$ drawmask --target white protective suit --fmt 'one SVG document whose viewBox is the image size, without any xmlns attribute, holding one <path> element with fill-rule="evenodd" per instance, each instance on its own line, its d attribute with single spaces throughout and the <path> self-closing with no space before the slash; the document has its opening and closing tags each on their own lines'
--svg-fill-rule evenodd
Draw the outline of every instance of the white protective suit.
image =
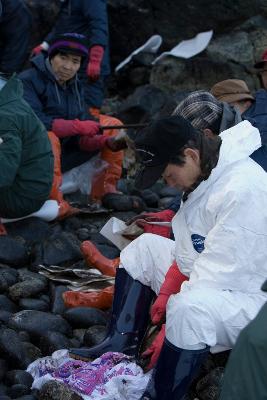
<svg viewBox="0 0 267 400">
<path fill-rule="evenodd" d="M 143 234 L 126 247 L 121 253 L 121 264 L 133 278 L 149 286 L 158 294 L 167 271 L 175 257 L 181 272 L 189 277 L 189 281 L 183 283 L 180 293 L 170 296 L 167 306 L 166 317 L 166 337 L 175 346 L 185 349 L 200 349 L 206 346 L 215 346 L 232 347 L 241 329 L 253 319 L 267 299 L 267 294 L 259 290 L 267 275 L 267 173 L 248 156 L 261 146 L 260 132 L 247 121 L 244 121 L 221 134 L 222 141 L 218 162 L 207 180 L 202 182 L 189 196 L 171 222 L 176 242 L 153 234 Z"/>
</svg>

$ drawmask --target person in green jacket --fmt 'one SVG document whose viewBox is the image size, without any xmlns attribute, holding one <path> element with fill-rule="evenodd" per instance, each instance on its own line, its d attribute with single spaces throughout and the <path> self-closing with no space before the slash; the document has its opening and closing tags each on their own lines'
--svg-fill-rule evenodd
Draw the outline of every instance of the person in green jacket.
<svg viewBox="0 0 267 400">
<path fill-rule="evenodd" d="M 0 179 L 0 218 L 17 218 L 26 216 L 40 209 L 49 196 L 52 184 L 53 176 L 53 165 L 54 161 L 50 143 L 47 132 L 45 128 L 28 104 L 23 99 L 23 85 L 14 75 L 8 80 L 1 75 L 0 78 L 0 166 L 1 170 Z"/>
<path fill-rule="evenodd" d="M 267 303 L 265 303 L 255 318 L 242 330 L 232 351 L 226 367 L 221 389 L 220 400 L 267 400 Z M 263 291 L 267 292 L 267 279 L 262 287 Z"/>
</svg>

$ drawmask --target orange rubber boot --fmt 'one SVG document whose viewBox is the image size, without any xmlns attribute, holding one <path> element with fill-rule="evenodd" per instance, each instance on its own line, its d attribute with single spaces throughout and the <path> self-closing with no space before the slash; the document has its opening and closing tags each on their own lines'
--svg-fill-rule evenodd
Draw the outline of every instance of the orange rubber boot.
<svg viewBox="0 0 267 400">
<path fill-rule="evenodd" d="M 59 206 L 59 214 L 58 218 L 61 219 L 71 215 L 77 214 L 79 211 L 78 209 L 73 207 L 65 200 L 64 201 L 63 195 L 59 188 L 62 182 L 61 163 L 60 156 L 61 158 L 61 148 L 60 141 L 54 133 L 50 131 L 48 134 L 50 141 L 54 157 L 54 173 L 52 187 L 50 194 L 50 199 L 57 201 Z"/>
<path fill-rule="evenodd" d="M 81 250 L 83 255 L 86 262 L 89 267 L 93 267 L 97 269 L 103 274 L 108 276 L 115 277 L 117 268 L 118 268 L 120 262 L 120 258 L 110 259 L 102 255 L 96 247 L 92 242 L 88 240 L 89 241 L 84 241 L 81 245 Z"/>
<path fill-rule="evenodd" d="M 63 293 L 63 297 L 64 303 L 66 307 L 91 307 L 100 309 L 105 310 L 111 308 L 113 299 L 114 289 L 114 284 L 100 291 L 84 292 L 67 291 Z"/>
<path fill-rule="evenodd" d="M 119 151 L 113 152 L 105 145 L 101 152 L 101 159 L 108 163 L 108 167 L 93 179 L 92 187 L 90 196 L 92 201 L 100 202 L 103 196 L 108 193 L 117 193 L 116 185 L 121 176 L 122 168 L 123 157 L 124 155 L 123 151 Z M 104 115 L 100 115 L 100 126 L 111 125 L 116 125 L 120 126 L 122 123 L 117 119 Z M 104 131 L 103 135 L 110 137 L 116 136 L 120 130 L 114 129 L 108 129 Z"/>
</svg>

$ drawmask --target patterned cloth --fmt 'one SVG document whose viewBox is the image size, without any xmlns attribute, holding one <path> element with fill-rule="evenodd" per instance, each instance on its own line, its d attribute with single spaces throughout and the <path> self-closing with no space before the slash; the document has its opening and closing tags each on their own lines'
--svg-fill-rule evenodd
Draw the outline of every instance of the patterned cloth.
<svg viewBox="0 0 267 400">
<path fill-rule="evenodd" d="M 88 362 L 80 361 L 69 358 L 67 350 L 60 350 L 53 353 L 52 357 L 45 357 L 37 360 L 30 364 L 27 370 L 34 378 L 32 388 L 40 389 L 46 381 L 55 380 L 60 381 L 76 392 L 86 400 L 127 400 L 125 399 L 137 400 L 141 397 L 147 385 L 151 373 L 144 374 L 141 368 L 134 363 L 133 358 L 120 353 L 116 353 L 110 352 L 106 353 L 92 362 Z"/>
</svg>

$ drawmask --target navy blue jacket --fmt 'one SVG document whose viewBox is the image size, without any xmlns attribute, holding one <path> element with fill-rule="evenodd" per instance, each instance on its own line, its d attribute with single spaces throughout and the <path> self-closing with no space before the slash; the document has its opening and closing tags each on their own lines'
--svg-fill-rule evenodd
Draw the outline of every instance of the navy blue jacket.
<svg viewBox="0 0 267 400">
<path fill-rule="evenodd" d="M 106 0 L 63 0 L 58 17 L 53 29 L 45 39 L 48 43 L 51 38 L 54 34 L 72 32 L 83 34 L 87 36 L 89 41 L 89 47 L 96 45 L 100 45 L 104 47 L 105 51 L 101 67 L 101 73 L 107 76 L 110 72 L 108 48 L 108 26 L 107 7 Z"/>
<path fill-rule="evenodd" d="M 31 28 L 31 15 L 23 0 L 0 0 L 0 71 L 7 73 L 18 72 L 22 67 L 27 57 L 28 48 Z"/>
<path fill-rule="evenodd" d="M 24 71 L 18 75 L 21 80 L 22 80 L 24 88 L 24 99 L 30 104 L 32 108 L 48 130 L 51 130 L 53 121 L 55 119 L 61 118 L 69 120 L 75 119 L 86 120 L 93 118 L 88 114 L 86 104 L 85 106 L 82 87 L 77 77 L 77 76 L 67 83 L 66 88 L 59 85 L 55 77 L 47 67 L 44 55 L 42 54 L 32 58 L 32 68 Z"/>
<path fill-rule="evenodd" d="M 250 121 L 254 126 L 258 128 L 261 135 L 262 143 L 262 147 L 255 151 L 250 157 L 256 162 L 267 172 L 267 92 L 264 88 L 260 90 L 255 93 L 255 100 L 251 106 L 246 112 L 242 114 L 242 118 Z"/>
</svg>

